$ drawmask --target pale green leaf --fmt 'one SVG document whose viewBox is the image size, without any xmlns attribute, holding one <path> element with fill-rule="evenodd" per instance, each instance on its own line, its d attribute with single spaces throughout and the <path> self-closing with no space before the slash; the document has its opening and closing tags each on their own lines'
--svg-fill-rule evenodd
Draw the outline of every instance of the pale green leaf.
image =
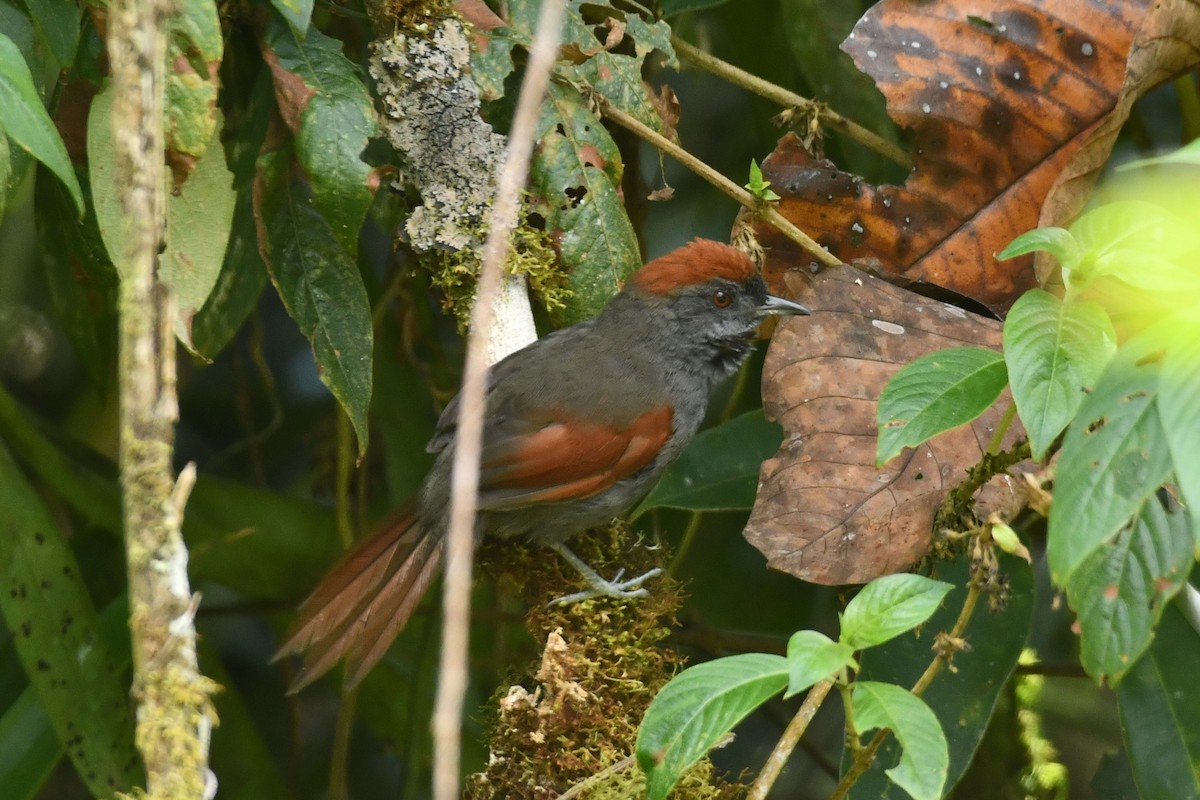
<svg viewBox="0 0 1200 800">
<path fill-rule="evenodd" d="M 877 578 L 866 585 L 848 604 L 841 617 L 841 633 L 839 638 L 856 650 L 878 645 L 925 622 L 936 610 L 948 592 L 953 588 L 950 584 L 913 574 L 895 574 Z"/>
<path fill-rule="evenodd" d="M 648 799 L 655 800 L 664 799 L 685 770 L 699 759 L 739 722 L 768 699 L 780 693 L 788 683 L 788 666 L 783 656 L 752 653 L 719 659 L 688 668 L 674 677 L 656 696 L 648 708 L 639 730 L 636 747 L 637 761 L 648 778 Z"/>
<path fill-rule="evenodd" d="M 1030 437 L 1031 450 L 1035 458 L 1041 459 L 1078 410 L 1116 349 L 1116 335 L 1111 322 L 1101 307 L 1091 302 L 1064 302 L 1050 293 L 1036 288 L 1024 294 L 1013 306 L 1004 323 L 1004 354 L 1014 399 L 1022 422 Z"/>
<path fill-rule="evenodd" d="M 819 681 L 830 678 L 846 667 L 856 667 L 852 647 L 842 642 L 835 642 L 817 631 L 801 630 L 790 636 L 787 649 L 787 657 L 789 678 L 785 699 L 805 690 Z"/>
<path fill-rule="evenodd" d="M 877 418 L 879 435 L 876 460 L 880 467 L 907 447 L 914 447 L 941 433 L 972 421 L 986 410 L 997 398 L 1007 383 L 1007 375 L 1003 356 L 989 349 L 977 347 L 958 347 L 927 354 L 907 364 L 891 378 L 878 399 Z"/>
<path fill-rule="evenodd" d="M 937 800 L 941 797 L 949 765 L 948 746 L 940 722 L 924 702 L 904 688 L 892 684 L 869 681 L 858 681 L 853 685 L 852 694 L 855 726 L 860 733 L 880 728 L 890 729 L 900 743 L 902 750 L 899 763 L 886 771 L 887 775 L 915 800 Z"/>
</svg>

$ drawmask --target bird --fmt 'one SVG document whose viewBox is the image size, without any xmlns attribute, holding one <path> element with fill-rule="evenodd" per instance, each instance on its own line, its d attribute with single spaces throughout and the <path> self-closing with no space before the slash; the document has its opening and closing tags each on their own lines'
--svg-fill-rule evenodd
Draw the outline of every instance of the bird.
<svg viewBox="0 0 1200 800">
<path fill-rule="evenodd" d="M 493 365 L 487 377 L 476 535 L 522 538 L 551 549 L 579 572 L 587 588 L 558 600 L 572 602 L 593 597 L 636 598 L 647 594 L 644 585 L 659 569 L 627 580 L 603 578 L 569 548 L 567 541 L 576 534 L 608 524 L 643 498 L 692 440 L 704 419 L 713 390 L 744 363 L 763 318 L 774 315 L 808 315 L 806 307 L 769 293 L 752 259 L 733 246 L 699 238 L 640 267 L 597 316 L 551 333 Z M 445 542 L 458 407 L 458 396 L 442 412 L 427 450 L 436 457 L 412 504 L 397 512 L 343 556 L 301 606 L 276 656 L 305 655 L 288 692 L 297 693 L 345 658 L 344 686 L 355 687 L 384 655 L 440 570 Z"/>
</svg>

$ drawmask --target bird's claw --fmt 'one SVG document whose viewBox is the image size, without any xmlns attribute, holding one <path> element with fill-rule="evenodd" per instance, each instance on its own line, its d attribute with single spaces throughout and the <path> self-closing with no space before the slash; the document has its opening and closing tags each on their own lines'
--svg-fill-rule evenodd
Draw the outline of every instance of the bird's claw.
<svg viewBox="0 0 1200 800">
<path fill-rule="evenodd" d="M 648 595 L 648 590 L 642 586 L 645 582 L 662 574 L 662 568 L 654 568 L 643 574 L 625 581 L 620 581 L 624 574 L 624 569 L 620 569 L 612 581 L 605 580 L 596 576 L 597 580 L 589 582 L 588 589 L 554 599 L 548 605 L 567 605 L 599 597 L 608 597 L 616 599 L 628 599 L 644 597 Z"/>
</svg>

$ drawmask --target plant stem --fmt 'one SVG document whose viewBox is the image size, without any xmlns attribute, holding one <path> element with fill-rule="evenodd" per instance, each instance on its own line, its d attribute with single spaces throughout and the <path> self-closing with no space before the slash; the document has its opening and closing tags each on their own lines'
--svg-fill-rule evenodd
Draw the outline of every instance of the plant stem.
<svg viewBox="0 0 1200 800">
<path fill-rule="evenodd" d="M 751 193 L 735 183 L 681 147 L 615 106 L 600 94 L 593 94 L 592 98 L 603 115 L 650 143 L 691 170 L 728 196 L 748 209 L 801 247 L 823 265 L 831 267 L 841 265 L 840 261 L 778 212 L 774 207 L 755 198 Z"/>
<path fill-rule="evenodd" d="M 679 545 L 666 571 L 666 576 L 673 577 L 689 551 L 700 526 L 703 516 L 700 512 L 692 511 L 688 523 L 681 537 Z"/>
<path fill-rule="evenodd" d="M 747 800 L 764 800 L 819 708 L 827 696 L 833 685 L 832 681 L 822 681 L 810 689 L 803 703 L 784 731 L 764 766 L 747 794 Z"/>
<path fill-rule="evenodd" d="M 886 739 L 890 731 L 885 729 L 877 732 L 868 744 L 858 752 L 851 765 L 831 794 L 829 800 L 843 800 L 853 786 L 871 765 L 878 750 Z M 952 640 L 961 639 L 964 631 L 972 616 L 982 592 L 982 585 L 984 570 L 977 570 L 968 583 L 968 592 L 959 615 L 947 637 Z M 952 647 L 939 648 L 936 656 L 911 689 L 913 695 L 920 696 L 950 659 L 954 651 Z"/>
<path fill-rule="evenodd" d="M 330 784 L 329 788 L 331 800 L 349 800 L 348 771 L 349 751 L 353 728 L 356 703 L 358 691 L 356 687 L 342 694 L 337 714 L 331 752 L 330 777 Z"/>
<path fill-rule="evenodd" d="M 912 163 L 908 154 L 901 148 L 870 130 L 832 110 L 823 104 L 796 94 L 726 62 L 674 35 L 670 39 L 677 55 L 691 65 L 703 69 L 740 87 L 787 108 L 798 108 L 815 113 L 818 121 L 901 166 L 911 170 Z"/>
<path fill-rule="evenodd" d="M 988 445 L 986 452 L 989 455 L 995 456 L 999 453 L 1003 440 L 1016 416 L 1016 405 L 1011 400 Z"/>
<path fill-rule="evenodd" d="M 470 595 L 482 443 L 488 344 L 493 323 L 495 298 L 501 287 L 510 237 L 517 220 L 520 192 L 526 179 L 535 133 L 536 118 L 557 54 L 564 9 L 563 0 L 549 0 L 542 4 L 512 123 L 507 149 L 488 220 L 488 231 L 471 316 L 460 401 L 456 447 L 453 461 L 445 562 L 443 637 L 433 720 L 434 747 L 433 800 L 457 800 L 460 796 L 461 736 L 463 709 L 468 682 Z"/>
</svg>

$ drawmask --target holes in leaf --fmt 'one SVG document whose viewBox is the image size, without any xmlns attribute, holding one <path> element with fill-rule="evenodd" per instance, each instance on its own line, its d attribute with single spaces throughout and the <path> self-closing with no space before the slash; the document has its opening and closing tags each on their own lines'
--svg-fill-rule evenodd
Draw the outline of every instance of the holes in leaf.
<svg viewBox="0 0 1200 800">
<path fill-rule="evenodd" d="M 1120 397 L 1119 402 L 1124 403 L 1129 403 L 1141 398 L 1147 397 L 1150 394 L 1145 390 L 1136 390 Z"/>
<path fill-rule="evenodd" d="M 587 193 L 586 187 L 580 186 L 568 187 L 564 190 L 564 194 L 570 199 L 570 208 L 577 208 L 583 200 Z"/>
<path fill-rule="evenodd" d="M 1101 417 L 1089 423 L 1086 429 L 1086 433 L 1090 434 L 1095 432 L 1104 427 L 1107 421 L 1105 417 Z"/>
</svg>

